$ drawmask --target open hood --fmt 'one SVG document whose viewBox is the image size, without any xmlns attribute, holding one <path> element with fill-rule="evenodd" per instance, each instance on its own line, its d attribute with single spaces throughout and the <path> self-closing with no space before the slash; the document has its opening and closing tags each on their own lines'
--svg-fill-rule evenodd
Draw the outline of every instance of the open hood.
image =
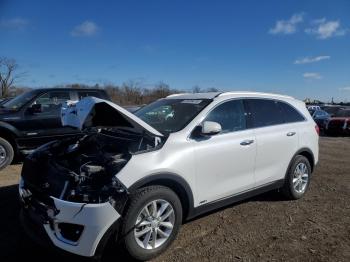
<svg viewBox="0 0 350 262">
<path fill-rule="evenodd" d="M 69 126 L 77 128 L 81 130 L 91 127 L 114 127 L 131 128 L 138 132 L 147 132 L 156 136 L 163 136 L 162 134 L 139 118 L 121 107 L 109 101 L 93 97 L 87 97 L 79 101 L 68 101 L 62 106 L 61 113 L 62 126 Z"/>
</svg>

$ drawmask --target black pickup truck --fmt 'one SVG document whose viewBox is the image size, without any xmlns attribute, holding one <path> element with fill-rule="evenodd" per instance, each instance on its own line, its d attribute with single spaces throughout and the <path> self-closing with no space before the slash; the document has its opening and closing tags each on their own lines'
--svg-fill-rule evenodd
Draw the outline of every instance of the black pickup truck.
<svg viewBox="0 0 350 262">
<path fill-rule="evenodd" d="M 36 89 L 22 94 L 0 105 L 0 170 L 10 164 L 15 156 L 19 156 L 26 155 L 39 146 L 53 140 L 60 139 L 69 136 L 78 135 L 79 131 L 69 127 L 63 127 L 61 123 L 60 113 L 62 103 L 68 100 L 76 101 L 88 96 L 92 96 L 104 99 L 109 100 L 107 93 L 103 90 L 99 89 L 82 89 L 60 88 L 51 88 L 49 89 Z"/>
</svg>

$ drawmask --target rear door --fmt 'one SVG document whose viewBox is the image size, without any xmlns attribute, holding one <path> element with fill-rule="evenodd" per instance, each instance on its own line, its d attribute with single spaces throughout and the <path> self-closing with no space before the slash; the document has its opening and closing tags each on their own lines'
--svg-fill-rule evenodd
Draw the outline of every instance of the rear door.
<svg viewBox="0 0 350 262">
<path fill-rule="evenodd" d="M 249 127 L 253 129 L 256 139 L 257 152 L 256 156 L 254 177 L 255 175 L 256 186 L 260 186 L 284 178 L 288 166 L 293 156 L 297 151 L 299 142 L 298 125 L 294 123 L 301 119 L 298 118 L 299 115 L 303 121 L 304 118 L 298 114 L 296 119 L 293 119 L 295 109 L 284 102 L 270 99 L 265 99 L 256 98 L 252 99 L 246 99 L 247 106 L 249 113 Z"/>
<path fill-rule="evenodd" d="M 252 130 L 247 130 L 246 117 L 243 100 L 230 100 L 217 105 L 207 116 L 203 121 L 213 121 L 219 123 L 222 128 L 221 133 L 208 137 L 193 139 L 196 173 L 196 180 L 197 190 L 199 197 L 199 204 L 207 203 L 231 196 L 254 187 L 254 166 L 256 151 L 256 145 L 254 135 Z"/>
</svg>

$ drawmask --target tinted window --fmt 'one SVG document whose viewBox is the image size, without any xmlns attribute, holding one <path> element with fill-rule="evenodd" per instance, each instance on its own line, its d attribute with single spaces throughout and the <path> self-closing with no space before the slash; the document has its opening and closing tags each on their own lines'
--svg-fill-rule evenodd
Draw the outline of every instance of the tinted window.
<svg viewBox="0 0 350 262">
<path fill-rule="evenodd" d="M 316 117 L 322 117 L 327 115 L 327 113 L 323 111 L 316 111 L 315 114 Z"/>
<path fill-rule="evenodd" d="M 247 102 L 251 117 L 251 122 L 252 120 L 251 126 L 254 127 L 261 127 L 280 124 L 284 123 L 284 118 L 283 113 L 278 105 L 278 102 L 273 100 L 261 99 L 247 99 Z"/>
<path fill-rule="evenodd" d="M 41 106 L 41 113 L 59 114 L 61 107 L 62 103 L 63 103 L 70 99 L 70 97 L 69 92 L 60 91 L 57 91 L 53 92 L 49 92 L 41 96 L 34 101 L 33 104 L 40 104 Z"/>
<path fill-rule="evenodd" d="M 13 110 L 17 110 L 19 109 L 28 102 L 32 100 L 38 94 L 34 91 L 30 91 L 22 94 L 2 104 L 1 107 Z"/>
<path fill-rule="evenodd" d="M 286 123 L 290 123 L 304 121 L 304 117 L 294 108 L 286 103 L 282 102 L 280 102 L 278 103 L 283 113 L 284 119 Z"/>
<path fill-rule="evenodd" d="M 313 116 L 315 112 L 315 110 L 309 109 L 308 110 L 311 116 Z"/>
<path fill-rule="evenodd" d="M 218 106 L 209 113 L 205 120 L 206 121 L 211 121 L 216 122 L 220 124 L 222 128 L 222 133 L 230 132 L 235 131 L 242 130 L 246 128 L 246 121 L 244 108 L 242 100 L 233 100 L 224 103 Z"/>
</svg>

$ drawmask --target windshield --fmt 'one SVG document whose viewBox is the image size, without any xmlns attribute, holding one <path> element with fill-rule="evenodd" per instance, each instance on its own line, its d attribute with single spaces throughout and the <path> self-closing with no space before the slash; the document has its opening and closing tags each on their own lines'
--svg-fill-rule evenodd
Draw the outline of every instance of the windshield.
<svg viewBox="0 0 350 262">
<path fill-rule="evenodd" d="M 36 96 L 36 92 L 31 91 L 22 94 L 2 104 L 1 107 L 4 108 L 12 110 L 17 110 L 21 108 L 24 105 L 31 100 Z"/>
<path fill-rule="evenodd" d="M 338 111 L 335 115 L 337 117 L 350 117 L 350 110 L 342 110 Z"/>
<path fill-rule="evenodd" d="M 312 117 L 313 115 L 315 112 L 316 111 L 312 109 L 308 109 L 309 112 Z"/>
<path fill-rule="evenodd" d="M 167 134 L 171 133 L 176 132 L 182 129 L 201 111 L 213 100 L 210 99 L 162 99 L 145 106 L 139 110 L 134 114 L 163 134 Z"/>
</svg>

